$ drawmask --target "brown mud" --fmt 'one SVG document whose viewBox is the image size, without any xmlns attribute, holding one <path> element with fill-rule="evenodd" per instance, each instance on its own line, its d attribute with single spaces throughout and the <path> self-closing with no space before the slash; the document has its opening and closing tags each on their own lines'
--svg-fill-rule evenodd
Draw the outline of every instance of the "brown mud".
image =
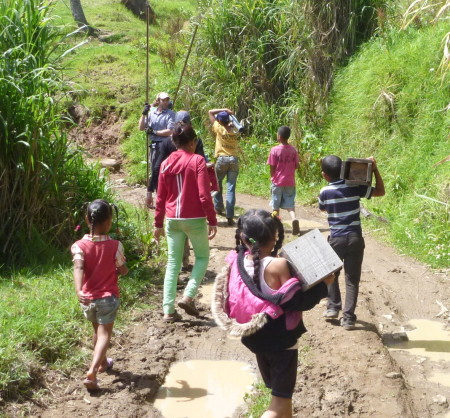
<svg viewBox="0 0 450 418">
<path fill-rule="evenodd" d="M 401 350 L 389 351 L 382 341 L 395 340 L 398 332 L 408 329 L 408 321 L 414 319 L 433 319 L 447 325 L 448 316 L 446 312 L 435 318 L 445 306 L 450 306 L 450 296 L 448 271 L 433 271 L 376 240 L 367 230 L 365 234 L 366 247 L 357 313 L 358 317 L 356 330 L 345 331 L 337 321 L 325 322 L 322 317 L 325 307 L 324 302 L 305 314 L 304 319 L 308 332 L 300 340 L 300 358 L 297 383 L 293 400 L 295 417 L 444 417 L 449 412 L 447 401 L 450 396 L 450 387 L 431 381 L 435 373 L 450 373 L 450 363 L 410 354 Z M 99 376 L 102 389 L 98 394 L 89 394 L 82 385 L 83 372 L 76 372 L 69 378 L 52 374 L 48 379 L 47 394 L 40 398 L 39 405 L 10 405 L 7 411 L 8 416 L 65 417 L 160 417 L 160 413 L 153 406 L 153 400 L 172 363 L 178 361 L 201 359 L 206 360 L 237 360 L 247 362 L 256 369 L 253 355 L 242 346 L 239 341 L 227 339 L 212 321 L 206 296 L 197 302 L 201 312 L 200 318 L 194 319 L 182 313 L 183 321 L 172 324 L 163 323 L 159 306 L 155 311 L 136 312 L 128 329 L 113 338 L 109 355 L 115 359 L 114 368 L 109 372 Z M 224 257 L 234 245 L 234 229 L 226 226 L 226 218 L 219 218 L 218 234 L 211 243 L 211 257 L 205 282 L 205 294 L 210 292 L 210 284 L 223 265 Z M 316 208 L 297 208 L 302 232 L 315 226 L 326 231 L 326 219 Z M 130 188 L 117 181 L 117 191 L 123 199 L 137 205 L 144 205 L 145 188 Z M 268 200 L 241 194 L 237 196 L 237 205 L 245 210 L 251 208 L 268 208 Z M 245 406 L 235 412 L 234 416 L 243 416 Z M 287 240 L 293 238 L 287 225 Z"/>
<path fill-rule="evenodd" d="M 68 139 L 82 146 L 88 158 L 95 158 L 99 159 L 106 158 L 113 158 L 121 161 L 122 156 L 119 145 L 123 135 L 122 130 L 123 121 L 118 113 L 111 109 L 103 109 L 103 114 L 98 118 L 91 118 L 86 108 L 81 105 L 73 105 L 68 111 L 70 117 L 76 125 L 68 131 Z"/>
</svg>

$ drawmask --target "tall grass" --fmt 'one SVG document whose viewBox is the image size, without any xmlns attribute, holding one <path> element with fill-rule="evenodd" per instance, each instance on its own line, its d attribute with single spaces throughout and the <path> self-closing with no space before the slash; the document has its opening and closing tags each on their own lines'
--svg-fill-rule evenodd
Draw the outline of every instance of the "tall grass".
<svg viewBox="0 0 450 418">
<path fill-rule="evenodd" d="M 205 3 L 199 32 L 195 56 L 189 68 L 189 81 L 185 84 L 183 98 L 186 106 L 204 115 L 209 107 L 217 107 L 217 95 L 220 95 L 220 104 L 232 107 L 240 118 L 249 118 L 251 129 L 262 130 L 272 119 L 260 107 L 261 102 L 279 109 L 285 107 L 292 94 L 300 90 L 303 98 L 295 105 L 301 108 L 301 120 L 311 121 L 322 115 L 326 107 L 324 101 L 329 90 L 334 69 L 354 52 L 358 45 L 372 35 L 377 23 L 376 6 L 385 3 L 381 1 L 346 0 L 323 3 L 304 0 L 296 2 L 284 0 L 245 0 L 238 2 L 222 0 Z M 319 101 L 323 111 L 317 116 Z"/>
<path fill-rule="evenodd" d="M 85 201 L 95 197 L 107 197 L 105 182 L 93 171 L 86 167 L 79 152 L 71 148 L 63 131 L 62 109 L 59 105 L 67 88 L 62 81 L 58 65 L 61 35 L 55 29 L 49 16 L 50 6 L 46 1 L 30 0 L 17 1 L 7 0 L 0 3 L 0 49 L 2 53 L 0 61 L 0 157 L 0 211 L 2 215 L 0 226 L 0 260 L 9 263 L 33 256 L 40 257 L 42 252 L 50 245 L 66 245 L 72 237 L 66 233 L 73 225 L 72 214 Z"/>
</svg>

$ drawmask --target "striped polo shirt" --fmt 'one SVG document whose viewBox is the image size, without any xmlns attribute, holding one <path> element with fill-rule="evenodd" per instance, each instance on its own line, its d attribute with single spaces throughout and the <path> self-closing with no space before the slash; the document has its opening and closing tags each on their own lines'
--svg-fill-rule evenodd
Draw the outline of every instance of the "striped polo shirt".
<svg viewBox="0 0 450 418">
<path fill-rule="evenodd" d="M 332 182 L 327 186 L 321 189 L 319 197 L 319 208 L 326 211 L 328 215 L 328 220 L 331 236 L 342 236 L 352 232 L 362 232 L 360 220 L 360 199 L 365 198 L 370 199 L 373 189 L 371 186 L 357 185 L 346 185 L 344 179 Z"/>
</svg>

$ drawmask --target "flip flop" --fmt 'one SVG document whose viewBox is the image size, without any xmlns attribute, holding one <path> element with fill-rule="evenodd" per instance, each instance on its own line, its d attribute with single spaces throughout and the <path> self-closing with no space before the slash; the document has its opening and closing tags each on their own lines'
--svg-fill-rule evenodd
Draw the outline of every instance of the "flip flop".
<svg viewBox="0 0 450 418">
<path fill-rule="evenodd" d="M 106 367 L 101 366 L 98 371 L 101 372 L 105 372 L 111 369 L 112 369 L 114 362 L 112 358 L 106 358 Z"/>
<path fill-rule="evenodd" d="M 105 369 L 105 370 L 109 370 L 112 369 L 114 362 L 112 358 L 107 358 L 106 361 L 107 365 Z"/>
<path fill-rule="evenodd" d="M 93 391 L 98 390 L 100 389 L 97 379 L 93 380 L 86 378 L 83 382 L 84 385 L 88 391 Z"/>
</svg>

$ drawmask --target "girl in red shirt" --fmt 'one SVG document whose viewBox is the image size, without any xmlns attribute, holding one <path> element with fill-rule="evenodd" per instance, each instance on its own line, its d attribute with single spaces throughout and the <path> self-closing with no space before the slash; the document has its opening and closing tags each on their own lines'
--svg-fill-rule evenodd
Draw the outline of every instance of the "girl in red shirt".
<svg viewBox="0 0 450 418">
<path fill-rule="evenodd" d="M 89 204 L 85 220 L 90 228 L 90 234 L 86 234 L 82 239 L 74 243 L 71 248 L 74 266 L 74 282 L 76 293 L 85 316 L 92 323 L 94 331 L 93 339 L 94 347 L 93 358 L 85 379 L 84 384 L 88 390 L 95 390 L 99 389 L 97 378 L 97 373 L 111 368 L 114 361 L 106 356 L 119 304 L 118 274 L 126 275 L 128 271 L 125 261 L 122 244 L 118 241 L 110 238 L 107 234 L 111 228 L 113 215 L 112 206 L 104 200 L 98 199 Z"/>
</svg>

